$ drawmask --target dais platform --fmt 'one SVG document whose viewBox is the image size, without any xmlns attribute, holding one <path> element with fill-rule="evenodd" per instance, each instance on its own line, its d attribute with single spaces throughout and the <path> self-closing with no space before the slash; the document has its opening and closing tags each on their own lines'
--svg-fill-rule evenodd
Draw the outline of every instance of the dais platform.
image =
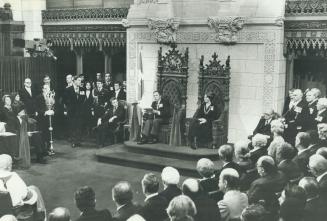
<svg viewBox="0 0 327 221">
<path fill-rule="evenodd" d="M 199 159 L 204 158 L 208 158 L 214 161 L 218 169 L 222 161 L 218 161 L 218 155 L 217 150 L 201 148 L 194 150 L 186 146 L 170 146 L 166 144 L 149 144 L 139 145 L 135 142 L 128 141 L 123 144 L 106 147 L 97 151 L 96 154 L 98 161 L 106 163 L 115 164 L 128 167 L 133 167 L 156 171 L 160 171 L 167 166 L 172 166 L 179 170 L 182 175 L 197 177 L 199 176 L 196 170 L 196 164 Z"/>
</svg>

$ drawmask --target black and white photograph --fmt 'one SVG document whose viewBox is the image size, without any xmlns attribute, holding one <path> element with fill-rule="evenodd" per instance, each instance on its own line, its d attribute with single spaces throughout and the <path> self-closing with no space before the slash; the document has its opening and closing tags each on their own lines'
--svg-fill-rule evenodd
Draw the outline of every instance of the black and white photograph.
<svg viewBox="0 0 327 221">
<path fill-rule="evenodd" d="M 327 221 L 327 0 L 0 0 L 0 221 Z"/>
</svg>

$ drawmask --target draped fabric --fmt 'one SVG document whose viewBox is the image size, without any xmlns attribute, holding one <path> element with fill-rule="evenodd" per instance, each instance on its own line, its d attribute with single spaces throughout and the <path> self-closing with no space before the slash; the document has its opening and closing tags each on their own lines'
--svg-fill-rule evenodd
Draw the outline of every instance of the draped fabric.
<svg viewBox="0 0 327 221">
<path fill-rule="evenodd" d="M 184 125 L 185 113 L 185 108 L 179 108 L 181 109 L 175 108 L 174 108 L 171 127 L 169 145 L 172 146 L 182 146 L 182 138 L 184 130 L 183 129 L 182 125 Z"/>
<path fill-rule="evenodd" d="M 29 138 L 27 132 L 28 121 L 27 116 L 24 116 L 20 118 L 22 119 L 20 127 L 19 146 L 19 150 L 20 166 L 23 168 L 29 168 L 31 165 L 30 146 L 29 142 Z"/>
<path fill-rule="evenodd" d="M 133 141 L 137 141 L 140 136 L 141 128 L 141 118 L 139 117 L 139 113 L 138 108 L 139 108 L 137 104 L 133 104 L 131 107 L 132 111 L 131 110 L 132 114 L 131 119 L 128 121 L 131 122 L 130 129 L 130 137 L 129 139 Z"/>
<path fill-rule="evenodd" d="M 52 76 L 55 74 L 55 62 L 50 58 L 36 57 L 38 58 L 30 58 L 10 56 L 0 56 L 0 94 L 1 98 L 4 93 L 17 92 L 22 86 L 26 77 L 31 77 L 32 81 L 37 83 L 41 83 L 43 78 L 44 74 L 47 74 L 54 79 Z"/>
</svg>

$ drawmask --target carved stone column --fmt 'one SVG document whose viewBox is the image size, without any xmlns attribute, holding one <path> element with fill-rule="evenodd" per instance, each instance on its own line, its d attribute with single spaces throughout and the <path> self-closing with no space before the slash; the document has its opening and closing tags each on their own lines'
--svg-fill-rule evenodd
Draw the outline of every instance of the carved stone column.
<svg viewBox="0 0 327 221">
<path fill-rule="evenodd" d="M 103 50 L 104 58 L 104 69 L 105 73 L 112 73 L 112 51 L 110 50 Z"/>
<path fill-rule="evenodd" d="M 79 75 L 83 73 L 83 53 L 84 53 L 83 49 L 79 48 L 75 48 L 74 50 L 76 57 L 76 75 Z"/>
</svg>

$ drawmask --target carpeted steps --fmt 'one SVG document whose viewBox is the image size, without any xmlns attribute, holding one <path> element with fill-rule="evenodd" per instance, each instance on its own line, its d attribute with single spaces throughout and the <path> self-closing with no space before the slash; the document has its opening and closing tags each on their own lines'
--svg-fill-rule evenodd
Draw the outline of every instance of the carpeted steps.
<svg viewBox="0 0 327 221">
<path fill-rule="evenodd" d="M 197 161 L 202 158 L 209 158 L 214 161 L 218 161 L 217 156 L 218 158 L 217 150 L 207 149 L 200 148 L 202 149 L 193 150 L 190 148 L 185 146 L 179 147 L 174 147 L 164 144 L 151 144 L 139 145 L 134 142 L 128 141 L 121 145 L 110 146 L 101 149 L 96 152 L 97 159 L 101 162 L 125 166 L 130 167 L 139 168 L 156 171 L 161 171 L 166 166 L 172 166 L 178 169 L 182 175 L 198 177 L 196 166 Z"/>
</svg>

